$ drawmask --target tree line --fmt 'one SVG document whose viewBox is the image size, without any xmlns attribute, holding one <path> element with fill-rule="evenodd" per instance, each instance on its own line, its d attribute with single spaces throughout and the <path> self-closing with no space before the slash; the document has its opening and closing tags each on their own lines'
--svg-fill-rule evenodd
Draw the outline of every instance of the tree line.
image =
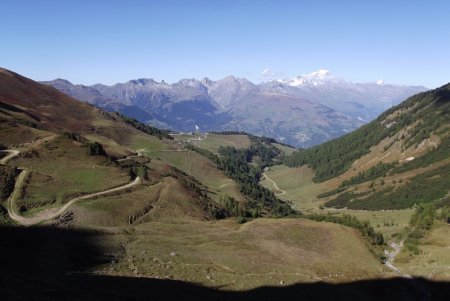
<svg viewBox="0 0 450 301">
<path fill-rule="evenodd" d="M 352 177 L 348 180 L 344 180 L 341 184 L 340 186 L 342 187 L 346 187 L 352 185 L 358 184 L 381 177 L 386 175 L 386 173 L 398 164 L 398 161 L 394 161 L 390 163 L 386 163 L 380 162 L 366 170 L 358 173 L 358 175 Z"/>
<path fill-rule="evenodd" d="M 412 254 L 416 255 L 420 253 L 420 251 L 418 248 L 419 240 L 425 236 L 426 232 L 430 230 L 437 216 L 437 213 L 435 204 L 419 204 L 415 209 L 415 211 L 409 223 L 410 230 L 405 241 L 405 246 Z"/>
<path fill-rule="evenodd" d="M 380 245 L 384 244 L 384 238 L 382 234 L 375 231 L 368 221 L 360 221 L 355 217 L 348 214 L 344 214 L 339 216 L 330 214 L 318 214 L 314 213 L 314 214 L 304 216 L 305 218 L 316 221 L 322 222 L 322 221 L 335 223 L 350 227 L 359 230 L 362 234 L 365 237 L 374 245 Z"/>
</svg>

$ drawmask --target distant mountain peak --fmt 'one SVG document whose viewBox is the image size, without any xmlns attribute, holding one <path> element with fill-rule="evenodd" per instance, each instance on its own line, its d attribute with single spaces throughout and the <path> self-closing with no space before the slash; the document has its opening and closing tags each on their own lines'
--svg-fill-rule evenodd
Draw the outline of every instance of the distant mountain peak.
<svg viewBox="0 0 450 301">
<path fill-rule="evenodd" d="M 139 78 L 141 79 L 130 80 L 130 83 L 143 85 L 154 84 L 158 84 L 154 79 L 150 78 Z"/>
<path fill-rule="evenodd" d="M 70 85 L 71 85 L 73 84 L 69 81 L 65 79 L 59 78 L 58 78 L 54 80 L 54 82 L 58 82 Z"/>
<path fill-rule="evenodd" d="M 225 77 L 224 80 L 236 80 L 236 77 L 232 75 L 229 75 Z"/>
<path fill-rule="evenodd" d="M 204 77 L 201 81 L 201 82 L 204 86 L 209 88 L 209 87 L 213 85 L 214 83 L 213 81 L 206 77 Z"/>
</svg>

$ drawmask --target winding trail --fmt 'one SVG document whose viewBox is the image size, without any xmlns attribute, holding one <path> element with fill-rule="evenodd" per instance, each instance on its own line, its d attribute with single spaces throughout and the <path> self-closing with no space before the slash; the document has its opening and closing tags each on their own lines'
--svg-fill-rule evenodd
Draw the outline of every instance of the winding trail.
<svg viewBox="0 0 450 301">
<path fill-rule="evenodd" d="M 269 178 L 267 174 L 265 173 L 267 172 L 263 172 L 262 177 L 266 179 L 271 182 L 274 187 L 279 191 L 280 191 L 279 193 L 275 193 L 276 196 L 281 196 L 287 193 L 285 192 L 287 191 L 285 191 L 281 189 L 277 186 L 276 182 Z"/>
<path fill-rule="evenodd" d="M 18 214 L 14 210 L 14 204 L 26 178 L 28 171 L 24 169 L 19 168 L 20 172 L 17 178 L 14 189 L 7 201 L 7 210 L 10 218 L 20 224 L 27 226 L 34 225 L 44 221 L 52 219 L 60 215 L 77 201 L 84 200 L 128 189 L 141 183 L 141 179 L 138 177 L 133 181 L 124 185 L 99 192 L 93 193 L 79 197 L 74 198 L 57 210 L 56 211 L 48 209 L 33 217 L 24 217 Z M 5 164 L 20 153 L 18 150 L 5 150 L 1 152 L 8 152 L 10 154 L 0 160 L 0 164 Z"/>
<path fill-rule="evenodd" d="M 22 185 L 25 178 L 25 171 L 22 171 L 17 182 L 16 181 L 16 186 L 13 192 L 8 200 L 8 213 L 11 218 L 15 221 L 23 225 L 28 226 L 34 225 L 44 221 L 52 219 L 60 215 L 72 205 L 77 201 L 89 199 L 119 191 L 128 189 L 141 183 L 141 179 L 138 177 L 130 183 L 114 188 L 99 192 L 86 195 L 79 197 L 74 198 L 60 208 L 55 212 L 54 211 L 46 210 L 42 212 L 36 216 L 32 217 L 24 217 L 19 215 L 14 212 L 14 204 L 16 196 Z"/>
<path fill-rule="evenodd" d="M 118 159 L 117 162 L 121 162 L 134 158 L 138 157 L 142 157 L 143 156 L 142 151 L 145 151 L 145 149 L 139 149 L 141 150 L 136 150 L 136 155 L 131 155 L 121 159 Z"/>
</svg>

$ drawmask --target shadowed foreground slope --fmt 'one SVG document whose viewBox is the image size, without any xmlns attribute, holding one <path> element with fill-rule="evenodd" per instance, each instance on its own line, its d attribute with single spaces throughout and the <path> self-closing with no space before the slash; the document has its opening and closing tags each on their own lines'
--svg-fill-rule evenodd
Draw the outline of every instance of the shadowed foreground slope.
<svg viewBox="0 0 450 301">
<path fill-rule="evenodd" d="M 43 300 L 188 300 L 347 300 L 449 300 L 450 282 L 435 282 L 423 279 L 408 279 L 400 278 L 377 280 L 367 280 L 348 283 L 332 284 L 319 282 L 281 287 L 262 287 L 247 291 L 223 291 L 218 288 L 209 288 L 190 283 L 180 281 L 125 277 L 113 277 L 80 272 L 91 270 L 113 259 L 112 254 L 120 252 L 120 247 L 111 243 L 106 234 L 92 231 L 70 230 L 45 227 L 37 228 L 2 227 L 0 231 L 0 258 L 2 258 L 0 273 L 0 294 L 3 300 L 20 300 L 24 299 Z"/>
</svg>

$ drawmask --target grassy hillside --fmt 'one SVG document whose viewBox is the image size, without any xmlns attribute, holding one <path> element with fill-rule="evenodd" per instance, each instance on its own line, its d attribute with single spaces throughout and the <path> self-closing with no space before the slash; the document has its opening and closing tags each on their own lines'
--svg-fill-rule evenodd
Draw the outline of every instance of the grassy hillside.
<svg viewBox="0 0 450 301">
<path fill-rule="evenodd" d="M 27 208 L 31 208 L 63 203 L 75 195 L 82 193 L 86 193 L 104 190 L 128 182 L 130 178 L 127 172 L 119 168 L 114 164 L 108 161 L 108 158 L 103 156 L 93 156 L 89 155 L 87 149 L 80 143 L 64 136 L 58 136 L 40 145 L 24 152 L 17 158 L 12 160 L 10 164 L 24 168 L 30 171 L 22 195 L 22 200 L 21 204 Z"/>
<path fill-rule="evenodd" d="M 125 255 L 118 262 L 108 266 L 104 272 L 113 275 L 138 275 L 143 277 L 180 279 L 226 289 L 246 289 L 266 285 L 285 285 L 299 282 L 330 281 L 342 281 L 374 276 L 380 273 L 380 269 L 389 274 L 367 249 L 363 240 L 357 231 L 339 225 L 292 219 L 259 219 L 240 226 L 230 221 L 210 222 L 201 222 L 182 219 L 175 223 L 158 222 L 140 225 L 131 233 L 124 235 L 128 242 L 125 246 Z"/>
</svg>

